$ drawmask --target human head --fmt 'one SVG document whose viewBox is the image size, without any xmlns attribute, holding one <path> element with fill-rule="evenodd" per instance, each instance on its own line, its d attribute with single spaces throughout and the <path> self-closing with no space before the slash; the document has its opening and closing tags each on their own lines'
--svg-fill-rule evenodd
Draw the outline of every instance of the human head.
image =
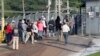
<svg viewBox="0 0 100 56">
<path fill-rule="evenodd" d="M 39 21 L 41 21 L 41 18 L 39 18 Z"/>
<path fill-rule="evenodd" d="M 15 23 L 15 20 L 12 20 L 12 23 Z"/>
<path fill-rule="evenodd" d="M 47 20 L 46 19 L 43 15 L 42 18 L 43 20 Z"/>
<path fill-rule="evenodd" d="M 53 18 L 55 17 L 51 17 L 51 20 L 55 19 Z"/>
<path fill-rule="evenodd" d="M 9 23 L 11 22 L 7 22 L 7 25 L 11 24 Z"/>
</svg>

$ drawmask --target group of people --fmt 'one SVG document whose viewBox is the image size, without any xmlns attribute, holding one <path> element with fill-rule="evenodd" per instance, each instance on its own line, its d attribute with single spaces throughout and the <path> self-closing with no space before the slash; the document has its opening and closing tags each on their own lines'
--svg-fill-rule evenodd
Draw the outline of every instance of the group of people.
<svg viewBox="0 0 100 56">
<path fill-rule="evenodd" d="M 19 21 L 17 25 L 16 21 L 12 21 L 10 24 L 9 22 L 5 25 L 4 29 L 5 35 L 5 39 L 7 43 L 8 46 L 12 44 L 13 47 L 11 48 L 18 50 L 19 48 L 19 42 L 22 43 L 26 44 L 29 39 L 31 38 L 31 42 L 33 45 L 36 41 L 37 43 L 37 40 L 41 40 L 44 36 L 49 37 L 54 37 L 55 36 L 55 32 L 56 30 L 58 36 L 61 32 L 62 30 L 65 41 L 65 44 L 67 44 L 68 31 L 69 32 L 70 31 L 70 27 L 68 25 L 68 21 L 67 23 L 66 18 L 63 23 L 59 22 L 61 21 L 59 16 L 58 15 L 56 20 L 55 21 L 52 17 L 52 19 L 47 22 L 49 23 L 46 22 L 46 18 L 43 16 L 37 20 L 33 21 L 32 20 L 28 20 L 24 19 L 20 20 Z M 49 30 L 49 35 L 46 33 L 48 33 L 47 30 Z"/>
</svg>

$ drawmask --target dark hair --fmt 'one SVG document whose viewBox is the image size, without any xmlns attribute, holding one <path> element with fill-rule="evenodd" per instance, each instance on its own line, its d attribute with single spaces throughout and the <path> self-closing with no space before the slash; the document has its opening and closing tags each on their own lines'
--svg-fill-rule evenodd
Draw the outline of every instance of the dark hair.
<svg viewBox="0 0 100 56">
<path fill-rule="evenodd" d="M 60 17 L 58 15 L 57 17 L 57 21 L 60 21 Z"/>
<path fill-rule="evenodd" d="M 41 19 L 42 18 L 39 18 L 39 22 Z"/>
<path fill-rule="evenodd" d="M 58 15 L 56 21 L 55 19 L 56 23 L 60 23 L 60 17 Z"/>
<path fill-rule="evenodd" d="M 20 18 L 19 22 L 23 21 L 21 20 Z"/>
</svg>

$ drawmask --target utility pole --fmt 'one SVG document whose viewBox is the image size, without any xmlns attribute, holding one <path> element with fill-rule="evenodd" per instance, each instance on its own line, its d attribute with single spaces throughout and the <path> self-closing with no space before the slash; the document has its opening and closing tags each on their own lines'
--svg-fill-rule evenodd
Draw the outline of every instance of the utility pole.
<svg viewBox="0 0 100 56">
<path fill-rule="evenodd" d="M 24 0 L 22 0 L 22 4 L 23 10 L 23 19 L 25 19 L 25 7 Z"/>
<path fill-rule="evenodd" d="M 5 24 L 4 15 L 4 0 L 1 0 L 1 2 L 2 8 L 1 6 L 2 10 L 2 33 L 4 29 L 4 22 Z"/>
<path fill-rule="evenodd" d="M 62 0 L 55 0 L 55 16 L 56 18 L 58 14 L 60 18 L 61 16 L 61 10 Z"/>
<path fill-rule="evenodd" d="M 80 4 L 81 2 L 80 7 L 80 13 L 81 25 L 81 35 L 84 36 L 83 31 L 83 23 L 82 12 L 82 1 L 80 0 Z"/>
<path fill-rule="evenodd" d="M 0 39 L 0 41 L 4 40 L 4 35 L 3 35 L 5 23 L 4 14 L 4 0 L 1 0 L 1 7 L 2 13 L 0 14 L 2 14 L 1 18 L 2 16 L 1 20 L 2 24 L 1 22 L 1 31 L 0 36 L 1 34 Z"/>
<path fill-rule="evenodd" d="M 70 9 L 69 4 L 69 0 L 67 0 L 67 13 L 68 19 L 69 21 L 70 13 Z"/>
<path fill-rule="evenodd" d="M 57 9 L 58 5 L 57 7 L 58 0 L 55 0 L 55 20 L 57 16 Z"/>
<path fill-rule="evenodd" d="M 50 19 L 50 12 L 51 0 L 48 0 L 48 7 L 47 5 L 48 9 L 48 22 Z"/>
<path fill-rule="evenodd" d="M 59 17 L 61 17 L 61 0 L 58 0 L 58 5 Z"/>
</svg>

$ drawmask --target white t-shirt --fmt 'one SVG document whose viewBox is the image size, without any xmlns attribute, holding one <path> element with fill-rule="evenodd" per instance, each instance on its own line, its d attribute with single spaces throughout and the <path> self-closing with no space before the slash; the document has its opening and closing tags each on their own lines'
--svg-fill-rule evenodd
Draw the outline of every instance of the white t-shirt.
<svg viewBox="0 0 100 56">
<path fill-rule="evenodd" d="M 66 24 L 65 23 L 62 27 L 62 31 L 65 32 L 69 32 L 70 30 L 69 26 Z"/>
<path fill-rule="evenodd" d="M 44 20 L 42 21 L 43 25 L 44 29 L 46 26 L 46 24 Z"/>
<path fill-rule="evenodd" d="M 33 25 L 33 32 L 38 33 L 38 29 L 36 25 L 34 23 Z"/>
</svg>

